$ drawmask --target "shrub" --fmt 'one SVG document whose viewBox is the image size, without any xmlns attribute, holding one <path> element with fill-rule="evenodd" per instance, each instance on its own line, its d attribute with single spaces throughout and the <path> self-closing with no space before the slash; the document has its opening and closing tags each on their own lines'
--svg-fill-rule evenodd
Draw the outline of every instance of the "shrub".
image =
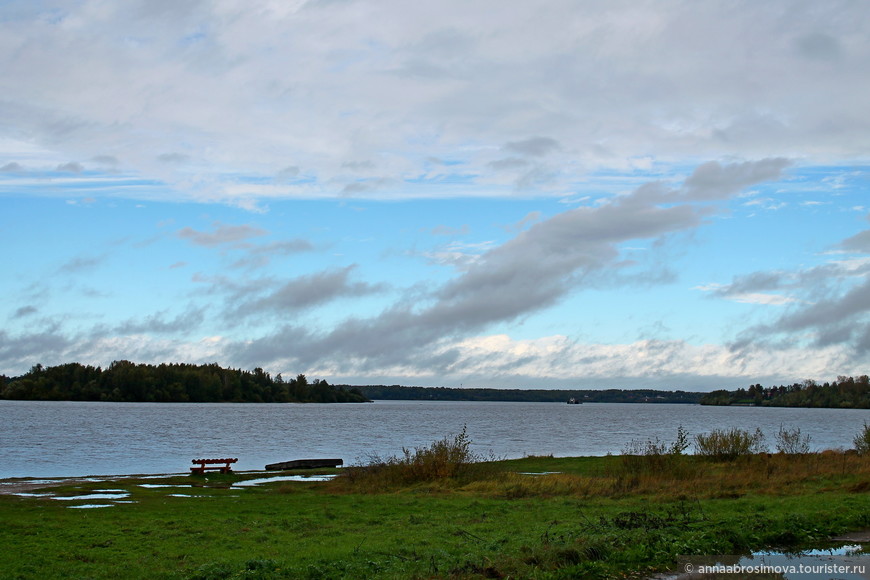
<svg viewBox="0 0 870 580">
<path fill-rule="evenodd" d="M 471 441 L 464 426 L 460 433 L 452 437 L 445 437 L 428 445 L 412 449 L 402 448 L 402 455 L 383 458 L 375 456 L 370 457 L 367 464 L 348 468 L 345 473 L 351 483 L 371 487 L 385 487 L 443 480 L 457 479 L 469 475 L 475 465 L 486 459 L 470 450 Z"/>
<path fill-rule="evenodd" d="M 758 427 L 753 434 L 743 429 L 733 428 L 729 430 L 716 429 L 708 434 L 698 434 L 695 439 L 696 453 L 701 456 L 722 460 L 733 460 L 739 457 L 765 452 L 764 435 Z"/>
<path fill-rule="evenodd" d="M 777 441 L 775 445 L 777 452 L 792 455 L 804 455 L 810 453 L 810 443 L 811 437 L 808 435 L 802 435 L 800 428 L 790 429 L 786 429 L 781 425 L 778 432 L 775 437 Z"/>
<path fill-rule="evenodd" d="M 661 441 L 657 438 L 644 441 L 640 440 L 633 440 L 624 447 L 618 472 L 616 477 L 629 475 L 678 473 L 682 475 L 682 470 L 678 470 L 680 457 L 689 445 L 689 434 L 683 427 L 679 425 L 675 441 L 669 444 Z"/>
<path fill-rule="evenodd" d="M 853 441 L 855 448 L 859 455 L 866 455 L 870 454 L 870 425 L 865 422 L 862 431 L 856 435 Z"/>
</svg>

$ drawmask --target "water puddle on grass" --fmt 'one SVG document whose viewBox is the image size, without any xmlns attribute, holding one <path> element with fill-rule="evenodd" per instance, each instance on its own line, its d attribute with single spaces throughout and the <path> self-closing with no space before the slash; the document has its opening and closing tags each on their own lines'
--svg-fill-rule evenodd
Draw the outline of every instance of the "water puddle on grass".
<svg viewBox="0 0 870 580">
<path fill-rule="evenodd" d="M 82 504 L 78 505 L 71 505 L 67 508 L 74 509 L 89 509 L 98 508 L 113 507 L 117 504 Z"/>
<path fill-rule="evenodd" d="M 112 503 L 95 503 L 73 504 L 66 507 L 74 509 L 84 509 L 110 507 L 123 503 L 137 503 L 128 499 L 131 495 L 128 491 L 119 489 L 109 489 L 105 490 L 95 490 L 91 493 L 68 496 L 57 495 L 50 492 L 35 493 L 25 492 L 21 492 L 12 494 L 21 497 L 48 499 L 67 502 L 92 501 L 108 501 Z"/>
<path fill-rule="evenodd" d="M 520 475 L 527 475 L 534 476 L 549 475 L 560 474 L 563 472 L 548 471 L 550 472 L 519 472 Z"/>
<path fill-rule="evenodd" d="M 267 483 L 288 481 L 293 482 L 322 482 L 329 481 L 337 477 L 337 474 L 314 474 L 310 475 L 298 475 L 280 476 L 256 479 L 248 480 L 233 484 L 232 488 L 247 487 L 252 487 Z"/>
<path fill-rule="evenodd" d="M 127 498 L 131 495 L 127 492 L 119 493 L 105 493 L 96 492 L 87 494 L 75 496 L 48 496 L 52 499 L 62 501 L 78 501 L 99 499 L 102 500 L 118 500 Z"/>
<path fill-rule="evenodd" d="M 187 488 L 191 487 L 191 484 L 139 484 L 138 487 L 150 489 L 173 488 Z"/>
<path fill-rule="evenodd" d="M 850 543 L 845 545 L 831 544 L 830 548 L 812 549 L 793 553 L 774 551 L 765 551 L 755 552 L 750 555 L 712 556 L 685 557 L 676 568 L 682 572 L 657 575 L 649 580 L 696 580 L 734 578 L 762 578 L 792 580 L 870 580 L 870 553 L 865 552 L 865 546 L 859 543 Z"/>
</svg>

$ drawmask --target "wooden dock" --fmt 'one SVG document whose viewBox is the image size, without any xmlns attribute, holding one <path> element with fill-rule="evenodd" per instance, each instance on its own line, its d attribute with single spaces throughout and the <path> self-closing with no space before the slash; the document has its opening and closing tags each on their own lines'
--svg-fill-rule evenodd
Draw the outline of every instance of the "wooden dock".
<svg viewBox="0 0 870 580">
<path fill-rule="evenodd" d="M 329 468 L 339 467 L 344 464 L 342 459 L 301 459 L 270 464 L 266 465 L 265 469 L 270 471 L 300 469 Z"/>
</svg>

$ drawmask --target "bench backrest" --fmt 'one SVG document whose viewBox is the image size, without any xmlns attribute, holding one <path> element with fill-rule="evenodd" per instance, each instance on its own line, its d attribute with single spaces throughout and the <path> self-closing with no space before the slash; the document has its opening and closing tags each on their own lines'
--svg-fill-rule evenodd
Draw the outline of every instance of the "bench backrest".
<svg viewBox="0 0 870 580">
<path fill-rule="evenodd" d="M 238 458 L 227 458 L 225 459 L 193 459 L 191 463 L 202 464 L 213 464 L 224 463 L 226 464 L 238 462 Z"/>
</svg>

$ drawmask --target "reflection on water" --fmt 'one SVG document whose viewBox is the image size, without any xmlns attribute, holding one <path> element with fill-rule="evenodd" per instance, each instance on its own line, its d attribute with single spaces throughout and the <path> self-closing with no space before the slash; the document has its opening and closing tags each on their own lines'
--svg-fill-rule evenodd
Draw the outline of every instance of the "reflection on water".
<svg viewBox="0 0 870 580">
<path fill-rule="evenodd" d="M 84 509 L 99 508 L 112 507 L 116 504 L 82 504 L 78 505 L 71 505 L 67 507 L 74 509 Z"/>
<path fill-rule="evenodd" d="M 114 500 L 127 498 L 130 494 L 126 492 L 122 493 L 93 493 L 75 496 L 51 496 L 52 499 L 66 501 L 77 501 L 98 499 L 109 500 Z"/>
<path fill-rule="evenodd" d="M 771 551 L 757 552 L 749 556 L 739 555 L 706 557 L 702 556 L 685 558 L 677 567 L 680 573 L 656 576 L 655 580 L 771 579 L 798 580 L 870 580 L 870 554 L 864 553 L 862 545 L 850 544 L 828 548 L 808 550 L 797 553 L 788 553 Z"/>
<path fill-rule="evenodd" d="M 337 474 L 319 474 L 315 475 L 296 475 L 269 477 L 265 478 L 247 480 L 233 484 L 232 488 L 249 487 L 256 486 L 267 483 L 288 481 L 293 482 L 320 482 L 329 481 L 337 477 Z"/>
</svg>

